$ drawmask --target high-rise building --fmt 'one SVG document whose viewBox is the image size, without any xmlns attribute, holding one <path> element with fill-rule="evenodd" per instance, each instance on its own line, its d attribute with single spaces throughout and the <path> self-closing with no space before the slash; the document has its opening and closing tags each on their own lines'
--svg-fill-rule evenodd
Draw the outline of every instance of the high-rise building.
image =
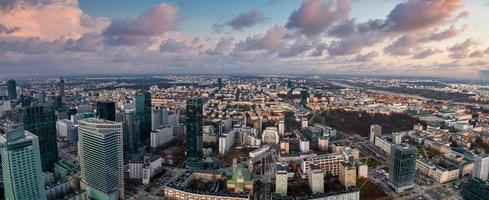
<svg viewBox="0 0 489 200">
<path fill-rule="evenodd" d="M 17 93 L 16 89 L 17 85 L 15 80 L 12 79 L 7 81 L 7 92 L 9 99 L 17 99 Z"/>
<path fill-rule="evenodd" d="M 355 166 L 353 162 L 341 162 L 339 166 L 339 180 L 342 185 L 346 187 L 355 187 L 356 185 L 356 175 L 357 171 Z"/>
<path fill-rule="evenodd" d="M 141 90 L 139 91 L 138 91 L 135 97 L 135 103 L 136 117 L 140 122 L 140 136 L 141 142 L 142 142 L 149 138 L 151 130 L 151 99 L 151 95 L 150 93 L 146 91 Z"/>
<path fill-rule="evenodd" d="M 58 85 L 59 83 L 59 96 L 64 97 L 65 95 L 65 85 L 64 87 L 65 82 L 63 77 L 60 77 L 59 81 Z"/>
<path fill-rule="evenodd" d="M 485 155 L 476 155 L 474 158 L 473 177 L 473 178 L 477 178 L 483 181 L 487 181 L 488 180 L 489 166 L 489 156 Z"/>
<path fill-rule="evenodd" d="M 79 141 L 78 145 L 81 173 L 81 182 L 82 188 L 86 190 L 90 197 L 94 199 L 124 199 L 124 177 L 123 154 L 123 127 L 122 123 L 102 119 L 92 118 L 79 120 Z"/>
<path fill-rule="evenodd" d="M 78 129 L 71 120 L 64 119 L 62 120 L 58 120 L 56 124 L 57 136 L 58 137 L 62 137 L 67 138 L 70 142 L 72 144 L 76 144 L 78 140 Z"/>
<path fill-rule="evenodd" d="M 139 123 L 136 119 L 135 115 L 135 111 L 131 109 L 124 110 L 123 117 L 124 128 L 123 130 L 124 136 L 124 145 L 125 151 L 131 152 L 135 152 L 137 150 L 139 141 L 140 141 L 139 136 Z"/>
<path fill-rule="evenodd" d="M 22 126 L 18 125 L 9 125 L 0 129 L 0 142 L 1 148 L 0 152 L 2 161 L 3 182 L 5 194 L 5 198 L 11 200 L 38 199 L 42 200 L 47 198 L 46 197 L 44 182 L 42 172 L 38 137 L 30 132 L 24 130 Z"/>
<path fill-rule="evenodd" d="M 202 166 L 203 152 L 203 118 L 202 120 L 203 114 L 203 108 L 204 100 L 201 98 L 195 98 L 193 99 L 189 99 L 186 104 L 186 147 L 187 167 L 194 168 L 199 168 Z"/>
<path fill-rule="evenodd" d="M 278 131 L 280 136 L 283 136 L 285 132 L 285 122 L 284 120 L 280 120 L 278 123 Z"/>
<path fill-rule="evenodd" d="M 98 118 L 113 121 L 117 120 L 116 119 L 116 109 L 115 102 L 111 101 L 100 101 L 96 103 L 97 109 L 96 115 L 97 117 Z"/>
<path fill-rule="evenodd" d="M 414 180 L 415 176 L 416 160 L 418 153 L 417 148 L 405 143 L 396 144 L 391 147 L 390 158 L 389 175 L 389 179 L 388 184 L 398 193 L 405 191 L 405 190 L 414 188 L 415 184 Z"/>
<path fill-rule="evenodd" d="M 380 125 L 374 124 L 376 125 L 371 125 L 370 128 L 370 142 L 374 143 L 375 141 L 375 137 L 377 136 L 381 136 L 382 134 L 382 127 Z"/>
<path fill-rule="evenodd" d="M 281 165 L 277 165 L 276 175 L 275 180 L 275 193 L 279 194 L 282 196 L 287 196 L 288 182 L 288 172 L 286 166 Z"/>
<path fill-rule="evenodd" d="M 151 116 L 151 130 L 154 131 L 157 129 L 159 129 L 162 124 L 163 113 L 163 109 L 160 107 L 155 107 L 152 109 Z"/>
<path fill-rule="evenodd" d="M 313 194 L 320 193 L 324 193 L 324 173 L 322 169 L 317 165 L 311 165 L 308 170 L 307 172 L 308 176 L 308 180 L 309 186 Z"/>
<path fill-rule="evenodd" d="M 33 106 L 31 107 L 26 107 L 18 109 L 18 116 L 20 120 L 24 125 L 24 129 L 38 136 L 39 143 L 41 144 L 40 146 L 42 169 L 44 171 L 53 171 L 54 167 L 54 163 L 58 161 L 58 153 L 56 139 L 56 118 L 54 110 L 50 107 L 44 106 Z"/>
</svg>

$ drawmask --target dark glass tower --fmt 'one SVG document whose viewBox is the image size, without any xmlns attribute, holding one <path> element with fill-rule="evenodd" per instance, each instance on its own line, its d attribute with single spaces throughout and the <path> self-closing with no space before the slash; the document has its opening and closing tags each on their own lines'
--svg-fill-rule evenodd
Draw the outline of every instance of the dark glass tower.
<svg viewBox="0 0 489 200">
<path fill-rule="evenodd" d="M 136 117 L 136 119 L 140 121 L 140 136 L 141 142 L 143 142 L 148 138 L 149 138 L 151 130 L 151 95 L 149 92 L 140 90 L 142 91 L 137 92 L 135 99 Z"/>
<path fill-rule="evenodd" d="M 97 118 L 104 119 L 112 121 L 115 121 L 115 102 L 109 101 L 101 101 L 97 102 Z"/>
<path fill-rule="evenodd" d="M 7 90 L 9 91 L 7 91 L 9 99 L 14 100 L 12 99 L 17 99 L 16 85 L 16 81 L 12 79 L 7 81 Z"/>
<path fill-rule="evenodd" d="M 202 168 L 203 150 L 203 140 L 202 142 L 203 134 L 203 129 L 202 125 L 203 125 L 202 119 L 203 115 L 203 104 L 204 102 L 202 98 L 194 98 L 196 99 L 191 99 L 187 101 L 186 108 L 186 155 L 187 159 L 186 163 L 187 167 L 192 168 Z"/>
<path fill-rule="evenodd" d="M 38 136 L 39 140 L 41 156 L 42 171 L 53 171 L 54 167 L 54 163 L 58 161 L 58 154 L 56 142 L 56 118 L 54 110 L 50 107 L 40 106 L 34 106 L 30 107 L 26 107 L 18 109 L 18 116 L 21 121 L 24 125 L 24 129 Z"/>
<path fill-rule="evenodd" d="M 415 184 L 414 180 L 415 176 L 416 160 L 418 153 L 417 148 L 405 143 L 397 144 L 391 147 L 390 161 L 389 172 L 389 180 L 388 184 L 398 193 L 402 192 L 405 190 L 414 188 Z"/>
</svg>

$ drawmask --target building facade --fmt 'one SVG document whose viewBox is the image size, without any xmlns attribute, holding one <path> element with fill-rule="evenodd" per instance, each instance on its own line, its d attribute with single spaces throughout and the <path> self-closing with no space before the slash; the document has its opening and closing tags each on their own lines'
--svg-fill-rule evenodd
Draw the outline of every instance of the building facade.
<svg viewBox="0 0 489 200">
<path fill-rule="evenodd" d="M 203 108 L 204 100 L 201 98 L 195 98 L 187 101 L 186 108 L 186 142 L 187 140 L 186 147 L 186 152 L 187 162 L 186 160 L 187 167 L 194 168 L 202 168 L 203 150 L 203 140 L 202 142 L 203 134 Z"/>
<path fill-rule="evenodd" d="M 81 172 L 81 178 L 82 188 L 87 190 L 90 197 L 96 199 L 124 199 L 124 177 L 123 154 L 123 127 L 122 123 L 115 122 L 107 120 L 93 118 L 89 118 L 79 121 L 79 153 Z"/>
<path fill-rule="evenodd" d="M 46 198 L 45 187 L 41 167 L 40 151 L 38 137 L 30 132 L 24 130 L 22 126 L 16 125 L 14 126 L 3 127 L 0 134 L 0 149 L 3 179 L 3 183 L 5 194 L 5 198 L 11 200 L 38 199 L 42 200 Z"/>
<path fill-rule="evenodd" d="M 25 107 L 18 110 L 18 115 L 20 119 L 24 126 L 24 129 L 38 136 L 40 146 L 41 155 L 42 171 L 53 171 L 54 167 L 54 163 L 58 161 L 58 153 L 56 139 L 56 118 L 54 110 L 50 107 L 44 106 L 33 106 L 31 107 Z"/>
<path fill-rule="evenodd" d="M 389 175 L 389 179 L 388 184 L 398 193 L 402 192 L 405 190 L 414 188 L 415 184 L 414 182 L 416 165 L 416 159 L 418 154 L 418 150 L 415 147 L 405 143 L 392 145 L 390 157 Z"/>
</svg>

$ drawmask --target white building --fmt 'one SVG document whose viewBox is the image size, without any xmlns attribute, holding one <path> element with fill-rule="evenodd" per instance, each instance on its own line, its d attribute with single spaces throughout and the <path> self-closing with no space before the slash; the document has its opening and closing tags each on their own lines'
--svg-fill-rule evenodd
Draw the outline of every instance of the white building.
<svg viewBox="0 0 489 200">
<path fill-rule="evenodd" d="M 489 156 L 483 155 L 476 155 L 474 158 L 473 178 L 477 178 L 484 181 L 488 180 L 489 166 Z"/>
<path fill-rule="evenodd" d="M 382 127 L 379 125 L 371 125 L 370 128 L 370 142 L 375 143 L 375 137 L 379 136 L 379 138 L 382 134 Z"/>
<path fill-rule="evenodd" d="M 81 175 L 81 188 L 87 190 L 88 195 L 92 198 L 99 199 L 124 199 L 124 176 L 123 153 L 123 124 L 121 123 L 102 119 L 88 118 L 79 121 L 79 134 L 78 149 L 80 161 Z"/>
<path fill-rule="evenodd" d="M 388 156 L 390 154 L 391 146 L 394 145 L 385 138 L 378 136 L 376 136 L 374 141 L 375 146 L 379 148 L 385 152 Z"/>
<path fill-rule="evenodd" d="M 4 194 L 5 199 L 19 200 L 24 199 L 46 199 L 45 186 L 41 168 L 40 148 L 37 136 L 23 129 L 23 127 L 19 125 L 4 127 L 0 132 L 0 144 L 2 148 L 0 150 L 4 189 L 5 195 Z"/>
<path fill-rule="evenodd" d="M 144 163 L 142 162 L 131 162 L 128 164 L 129 168 L 129 178 L 132 179 L 142 179 L 143 169 Z"/>
<path fill-rule="evenodd" d="M 173 139 L 173 127 L 169 126 L 163 126 L 165 127 L 161 127 L 161 129 L 156 129 L 156 130 L 151 132 L 150 137 L 150 144 L 151 148 L 156 148 L 160 146 L 168 143 L 172 141 Z"/>
<path fill-rule="evenodd" d="M 313 194 L 320 193 L 324 193 L 324 174 L 323 170 L 316 165 L 312 165 L 308 170 L 308 183 L 311 190 Z"/>
<path fill-rule="evenodd" d="M 330 174 L 334 176 L 340 175 L 339 174 L 339 166 L 340 162 L 344 161 L 344 155 L 341 153 L 329 153 L 331 154 L 326 154 L 307 157 L 302 158 L 301 168 L 301 172 L 302 178 L 306 178 L 308 169 L 313 165 L 318 165 L 320 169 L 322 169 L 326 174 Z"/>
<path fill-rule="evenodd" d="M 219 137 L 219 154 L 221 155 L 225 155 L 234 147 L 234 143 L 236 135 L 236 131 L 234 130 L 232 130 L 220 136 Z"/>
<path fill-rule="evenodd" d="M 309 140 L 305 139 L 300 139 L 300 151 L 303 153 L 309 152 L 310 150 L 310 144 Z"/>
<path fill-rule="evenodd" d="M 285 122 L 284 120 L 280 120 L 278 123 L 278 132 L 280 136 L 283 136 L 285 132 Z"/>
<path fill-rule="evenodd" d="M 262 141 L 266 144 L 278 144 L 279 142 L 279 138 L 278 131 L 276 127 L 267 127 L 263 132 L 262 137 Z"/>
</svg>

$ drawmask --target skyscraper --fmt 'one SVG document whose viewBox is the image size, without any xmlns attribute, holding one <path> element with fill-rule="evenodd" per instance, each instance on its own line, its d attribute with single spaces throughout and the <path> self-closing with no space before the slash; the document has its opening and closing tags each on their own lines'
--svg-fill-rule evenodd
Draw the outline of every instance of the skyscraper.
<svg viewBox="0 0 489 200">
<path fill-rule="evenodd" d="M 15 80 L 12 79 L 7 81 L 7 90 L 8 90 L 7 92 L 9 99 L 17 99 L 17 93 L 16 89 L 17 85 Z"/>
<path fill-rule="evenodd" d="M 374 143 L 375 141 L 375 137 L 377 136 L 381 136 L 382 134 L 382 126 L 375 124 L 376 125 L 371 125 L 370 128 L 370 142 Z"/>
<path fill-rule="evenodd" d="M 163 113 L 163 109 L 160 107 L 156 107 L 152 109 L 151 118 L 151 130 L 154 131 L 159 128 L 162 124 Z"/>
<path fill-rule="evenodd" d="M 124 110 L 123 116 L 124 130 L 124 149 L 130 152 L 135 152 L 137 149 L 139 141 L 140 141 L 139 136 L 139 126 L 137 121 L 136 120 L 135 114 L 134 110 L 130 109 L 126 109 L 128 110 Z"/>
<path fill-rule="evenodd" d="M 40 145 L 41 159 L 42 167 L 43 171 L 53 171 L 54 163 L 58 161 L 58 155 L 56 139 L 56 117 L 54 111 L 51 107 L 41 106 L 32 106 L 18 109 L 18 116 L 21 122 L 23 122 L 24 128 L 28 131 L 38 136 L 39 141 Z"/>
<path fill-rule="evenodd" d="M 63 77 L 60 77 L 59 84 L 58 82 L 59 86 L 59 90 L 58 94 L 59 93 L 58 95 L 62 97 L 64 97 L 65 93 L 65 89 L 64 86 L 65 82 Z"/>
<path fill-rule="evenodd" d="M 286 166 L 282 165 L 277 165 L 276 175 L 275 180 L 276 178 L 275 187 L 275 193 L 279 194 L 282 196 L 287 196 L 288 178 L 288 174 Z"/>
<path fill-rule="evenodd" d="M 115 102 L 111 101 L 100 101 L 96 103 L 97 107 L 97 112 L 96 114 L 97 118 L 113 121 L 115 121 L 115 112 L 116 114 Z"/>
<path fill-rule="evenodd" d="M 473 178 L 477 178 L 483 181 L 484 181 L 488 180 L 489 166 L 489 156 L 485 155 L 476 155 L 474 158 L 474 159 Z"/>
<path fill-rule="evenodd" d="M 137 92 L 135 99 L 136 118 L 140 121 L 140 137 L 141 141 L 144 141 L 149 138 L 151 130 L 151 99 L 151 95 L 150 93 L 146 91 L 141 90 Z"/>
<path fill-rule="evenodd" d="M 0 129 L 0 140 L 2 165 L 3 181 L 5 193 L 5 198 L 11 200 L 38 199 L 42 200 L 46 198 L 44 181 L 41 169 L 41 162 L 38 137 L 31 133 L 24 130 L 22 126 L 18 125 L 9 125 Z"/>
<path fill-rule="evenodd" d="M 81 182 L 82 188 L 86 190 L 91 198 L 96 199 L 124 199 L 124 184 L 123 151 L 123 127 L 122 123 L 102 119 L 88 118 L 79 121 L 79 153 L 81 172 Z"/>
<path fill-rule="evenodd" d="M 396 144 L 391 147 L 390 161 L 389 172 L 389 179 L 388 184 L 398 193 L 402 192 L 405 190 L 414 188 L 415 184 L 414 180 L 415 176 L 416 160 L 418 151 L 415 147 L 405 143 Z"/>
<path fill-rule="evenodd" d="M 202 164 L 203 154 L 203 140 L 202 142 L 203 134 L 203 129 L 202 125 L 203 125 L 202 119 L 203 115 L 203 106 L 204 102 L 202 98 L 196 98 L 192 99 L 189 99 L 186 104 L 186 147 L 187 167 L 194 168 L 201 168 Z"/>
</svg>

